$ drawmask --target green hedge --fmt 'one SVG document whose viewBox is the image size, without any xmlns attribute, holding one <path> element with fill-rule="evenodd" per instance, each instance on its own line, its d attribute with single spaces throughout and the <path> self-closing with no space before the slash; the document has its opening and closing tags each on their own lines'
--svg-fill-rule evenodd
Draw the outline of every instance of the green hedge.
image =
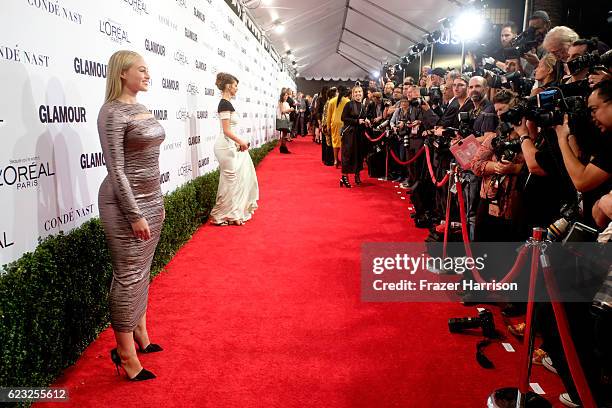
<svg viewBox="0 0 612 408">
<path fill-rule="evenodd" d="M 4 267 L 6 273 L 0 276 L 0 387 L 19 386 L 47 386 L 67 367 L 73 364 L 88 345 L 103 330 L 108 327 L 109 315 L 107 300 L 112 274 L 110 258 L 106 245 L 102 227 L 98 219 L 94 219 L 69 232 L 44 239 L 33 253 L 27 253 L 18 260 Z M 218 169 L 187 183 L 165 197 L 166 219 L 152 266 L 152 275 L 159 273 L 182 245 L 187 242 L 195 231 L 207 218 L 214 204 L 219 176 Z M 275 142 L 271 142 L 250 151 L 254 164 L 258 164 L 274 146 Z"/>
</svg>

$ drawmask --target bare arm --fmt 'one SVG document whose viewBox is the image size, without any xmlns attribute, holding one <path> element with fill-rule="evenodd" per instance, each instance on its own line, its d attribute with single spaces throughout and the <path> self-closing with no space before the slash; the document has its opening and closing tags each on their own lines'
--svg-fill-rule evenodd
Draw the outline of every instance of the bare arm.
<svg viewBox="0 0 612 408">
<path fill-rule="evenodd" d="M 563 125 L 556 126 L 556 131 L 560 148 L 562 155 L 564 164 L 575 187 L 580 192 L 584 192 L 592 190 L 602 184 L 609 179 L 610 174 L 591 163 L 584 165 L 579 160 L 571 146 L 569 140 L 569 128 L 567 124 L 567 115 Z"/>
</svg>

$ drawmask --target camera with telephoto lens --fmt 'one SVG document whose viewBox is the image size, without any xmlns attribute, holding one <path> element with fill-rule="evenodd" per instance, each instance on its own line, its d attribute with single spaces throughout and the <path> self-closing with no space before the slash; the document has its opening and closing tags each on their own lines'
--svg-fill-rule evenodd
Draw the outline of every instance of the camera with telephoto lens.
<svg viewBox="0 0 612 408">
<path fill-rule="evenodd" d="M 413 107 L 418 107 L 422 105 L 423 105 L 424 100 L 423 99 L 419 97 L 419 98 L 412 99 L 409 101 L 409 105 Z"/>
<path fill-rule="evenodd" d="M 423 97 L 429 97 L 429 102 L 434 105 L 438 105 L 441 103 L 442 99 L 442 92 L 440 88 L 441 87 L 433 86 L 429 88 L 420 88 L 420 96 Z"/>
<path fill-rule="evenodd" d="M 543 36 L 537 33 L 535 27 L 528 27 L 526 30 L 517 35 L 511 42 L 509 48 L 504 48 L 503 53 L 505 59 L 517 59 L 521 56 L 529 52 L 533 49 L 538 47 L 543 40 Z"/>
<path fill-rule="evenodd" d="M 588 54 L 582 55 L 572 60 L 567 62 L 567 66 L 570 72 L 570 74 L 574 75 L 579 72 L 585 69 L 590 69 L 588 70 L 593 71 L 596 66 L 601 66 L 601 59 L 597 50 L 593 52 Z"/>
<path fill-rule="evenodd" d="M 503 88 L 512 90 L 520 96 L 529 96 L 536 80 L 525 77 L 518 71 L 507 73 L 498 68 L 495 68 L 490 70 L 484 70 L 482 75 L 487 81 L 488 86 L 492 88 L 502 89 Z"/>
<path fill-rule="evenodd" d="M 481 134 L 473 129 L 474 124 L 476 117 L 472 111 L 467 112 L 458 112 L 459 125 L 458 129 L 449 128 L 458 133 L 460 137 L 464 138 L 472 134 L 476 136 L 481 136 Z"/>
<path fill-rule="evenodd" d="M 452 333 L 460 333 L 468 329 L 478 328 L 482 328 L 483 336 L 487 338 L 496 338 L 498 335 L 495 326 L 492 312 L 488 309 L 484 309 L 479 312 L 478 317 L 452 318 L 448 320 L 449 331 Z"/>
<path fill-rule="evenodd" d="M 521 152 L 521 146 L 520 139 L 517 138 L 513 139 L 509 139 L 509 133 L 501 132 L 491 140 L 491 144 L 495 154 L 499 161 L 503 161 L 512 162 L 517 155 L 517 154 Z M 507 124 L 502 124 L 501 127 L 509 127 L 511 132 L 512 128 Z"/>
<path fill-rule="evenodd" d="M 568 230 L 571 224 L 575 222 L 578 218 L 580 214 L 578 206 L 576 203 L 566 203 L 561 206 L 560 213 L 560 218 L 558 219 L 547 228 L 547 240 L 553 242 L 557 241 L 561 241 L 565 234 Z"/>
<path fill-rule="evenodd" d="M 554 88 L 539 93 L 533 96 L 520 98 L 517 104 L 501 115 L 500 120 L 516 125 L 520 124 L 522 117 L 534 122 L 537 126 L 545 128 L 563 124 L 564 114 L 569 114 L 569 124 L 572 131 L 577 119 L 588 117 L 589 113 L 586 103 L 585 98 L 581 96 L 572 96 L 564 97 L 563 93 L 560 89 Z"/>
<path fill-rule="evenodd" d="M 395 133 L 398 140 L 401 141 L 404 147 L 409 147 L 410 144 L 411 128 L 408 121 L 399 121 L 397 122 L 397 126 L 395 129 Z M 403 126 L 401 129 L 399 126 L 400 122 L 401 124 L 402 122 Z"/>
<path fill-rule="evenodd" d="M 381 132 L 385 131 L 388 127 L 390 122 L 389 120 L 385 120 L 375 127 L 372 129 L 376 132 Z"/>
</svg>

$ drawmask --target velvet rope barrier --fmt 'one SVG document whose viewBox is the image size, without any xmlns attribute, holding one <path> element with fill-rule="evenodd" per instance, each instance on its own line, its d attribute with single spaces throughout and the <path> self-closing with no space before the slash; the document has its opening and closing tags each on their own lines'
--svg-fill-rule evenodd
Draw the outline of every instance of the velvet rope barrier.
<svg viewBox="0 0 612 408">
<path fill-rule="evenodd" d="M 364 134 L 367 139 L 371 142 L 376 142 L 380 140 L 387 135 L 387 131 L 383 132 L 379 137 L 375 138 L 370 137 L 370 135 L 365 131 L 364 130 Z"/>
<path fill-rule="evenodd" d="M 525 399 L 530 387 L 529 383 L 530 371 L 532 365 L 532 361 L 534 342 L 535 337 L 532 332 L 535 314 L 534 304 L 540 249 L 536 244 L 531 247 L 531 263 L 529 287 L 527 305 L 526 322 L 524 336 L 523 340 L 524 346 L 520 356 L 521 366 L 519 376 L 519 381 L 518 388 L 523 399 Z"/>
<path fill-rule="evenodd" d="M 583 408 L 596 408 L 596 405 L 576 351 L 575 345 L 570 334 L 569 325 L 565 311 L 562 304 L 555 299 L 559 299 L 557 282 L 547 257 L 543 256 L 546 261 L 542 261 L 542 266 L 544 278 L 551 302 L 561 341 L 571 375 L 580 398 Z"/>
<path fill-rule="evenodd" d="M 432 183 L 438 187 L 438 188 L 443 186 L 449 179 L 449 174 L 447 173 L 444 178 L 440 181 L 438 182 L 433 171 L 433 167 L 431 163 L 431 160 L 429 148 L 426 144 L 423 147 L 425 151 L 426 157 L 427 166 L 432 180 Z"/>
<path fill-rule="evenodd" d="M 423 154 L 424 150 L 424 145 L 412 158 L 406 161 L 402 161 L 398 158 L 393 150 L 390 150 L 390 153 L 395 162 L 401 165 L 408 165 L 412 163 L 416 160 Z"/>
<path fill-rule="evenodd" d="M 461 225 L 462 237 L 464 242 L 465 252 L 468 257 L 473 257 L 467 230 L 467 219 L 465 211 L 465 205 L 461 182 L 459 179 L 456 183 Z M 504 284 L 505 283 L 509 283 L 515 280 L 523 268 L 527 259 L 528 250 L 528 246 L 523 246 L 519 252 L 514 264 L 511 269 L 504 278 L 497 282 Z M 479 283 L 486 283 L 489 282 L 482 277 L 475 266 L 472 270 L 475 281 Z"/>
</svg>

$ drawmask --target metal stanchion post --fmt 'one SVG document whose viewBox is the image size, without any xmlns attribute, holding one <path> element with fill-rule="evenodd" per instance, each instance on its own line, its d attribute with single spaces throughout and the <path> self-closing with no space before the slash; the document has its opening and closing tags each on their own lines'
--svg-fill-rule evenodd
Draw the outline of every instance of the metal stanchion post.
<svg viewBox="0 0 612 408">
<path fill-rule="evenodd" d="M 534 300 L 540 255 L 544 244 L 543 242 L 546 236 L 546 230 L 538 227 L 532 229 L 532 237 L 527 241 L 526 245 L 530 246 L 532 250 L 531 269 L 525 332 L 524 337 L 524 349 L 521 355 L 521 367 L 518 388 L 504 388 L 496 390 L 489 398 L 487 402 L 487 408 L 549 408 L 553 406 L 544 398 L 532 392 L 529 392 L 529 379 L 532 366 L 532 362 L 535 338 L 535 332 L 534 328 L 535 320 Z"/>
<path fill-rule="evenodd" d="M 385 168 L 385 180 L 389 181 L 389 143 L 386 143 L 385 145 L 386 149 Z"/>
<path fill-rule="evenodd" d="M 522 408 L 526 407 L 526 403 L 527 393 L 529 389 L 529 379 L 532 366 L 532 362 L 535 338 L 535 329 L 534 331 L 535 317 L 534 302 L 536 282 L 541 249 L 541 244 L 546 235 L 546 229 L 539 228 L 533 228 L 531 242 L 533 244 L 532 249 L 531 271 L 529 292 L 528 299 L 528 307 L 526 319 L 526 325 L 524 339 L 525 350 L 524 350 L 522 363 L 521 376 L 517 393 L 517 401 L 516 408 Z"/>
<path fill-rule="evenodd" d="M 447 250 L 448 236 L 450 220 L 450 210 L 452 198 L 451 186 L 453 182 L 456 182 L 456 178 L 457 164 L 451 161 L 449 172 L 449 176 L 447 188 L 447 195 L 445 217 L 444 239 L 443 244 L 443 258 L 446 258 L 447 254 Z"/>
</svg>

